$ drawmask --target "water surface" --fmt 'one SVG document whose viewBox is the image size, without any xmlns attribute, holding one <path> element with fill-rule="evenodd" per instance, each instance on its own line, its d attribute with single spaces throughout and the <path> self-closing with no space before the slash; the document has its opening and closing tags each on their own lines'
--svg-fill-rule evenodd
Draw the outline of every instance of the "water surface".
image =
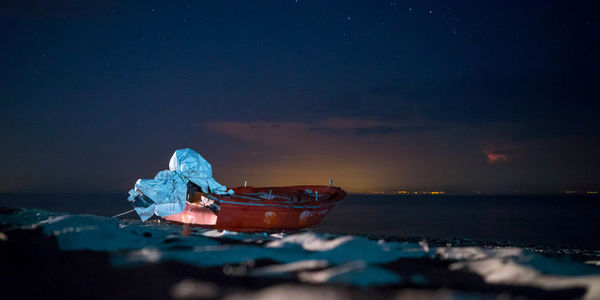
<svg viewBox="0 0 600 300">
<path fill-rule="evenodd" d="M 597 213 L 600 209 L 600 197 L 596 195 L 528 195 L 523 196 L 457 195 L 361 195 L 355 194 L 349 196 L 328 215 L 316 230 L 320 232 L 378 235 L 392 237 L 463 238 L 487 241 L 510 241 L 522 244 L 537 244 L 575 248 L 600 249 L 600 235 L 597 228 Z M 126 194 L 0 194 L 0 206 L 8 206 L 26 208 L 34 208 L 78 214 L 92 214 L 104 216 L 111 216 L 132 209 L 126 200 Z M 131 214 L 126 217 L 134 218 L 136 214 Z"/>
</svg>

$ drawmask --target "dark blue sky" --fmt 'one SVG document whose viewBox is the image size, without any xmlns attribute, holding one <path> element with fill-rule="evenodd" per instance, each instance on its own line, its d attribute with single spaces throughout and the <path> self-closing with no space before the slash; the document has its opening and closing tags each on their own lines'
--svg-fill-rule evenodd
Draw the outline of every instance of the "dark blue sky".
<svg viewBox="0 0 600 300">
<path fill-rule="evenodd" d="M 0 99 L 2 106 L 0 113 L 0 191 L 126 191 L 137 178 L 148 178 L 166 167 L 175 148 L 192 147 L 212 162 L 216 179 L 226 185 L 240 185 L 247 179 L 252 185 L 325 184 L 330 177 L 349 191 L 413 189 L 441 189 L 460 192 L 511 192 L 515 190 L 553 192 L 600 189 L 600 76 L 600 9 L 594 1 L 478 1 L 474 2 L 336 1 L 291 1 L 137 2 L 113 1 L 11 1 L 0 3 Z"/>
</svg>

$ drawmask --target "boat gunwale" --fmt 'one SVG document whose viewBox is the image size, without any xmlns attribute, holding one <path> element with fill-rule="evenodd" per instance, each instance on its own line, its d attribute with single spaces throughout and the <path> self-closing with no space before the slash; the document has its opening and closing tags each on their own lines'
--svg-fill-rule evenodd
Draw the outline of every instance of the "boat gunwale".
<svg viewBox="0 0 600 300">
<path fill-rule="evenodd" d="M 313 209 L 332 206 L 337 204 L 344 200 L 339 200 L 326 203 L 319 205 L 287 205 L 283 204 L 265 203 L 256 203 L 242 202 L 230 201 L 218 199 L 210 199 L 216 202 L 237 205 L 258 206 L 265 207 L 265 206 L 285 208 L 299 208 L 297 209 L 308 208 Z"/>
<path fill-rule="evenodd" d="M 316 209 L 330 207 L 336 205 L 344 200 L 347 194 L 339 187 L 327 187 L 335 189 L 335 193 L 331 193 L 331 197 L 327 199 L 315 201 L 315 205 L 310 201 L 296 202 L 293 204 L 284 204 L 291 202 L 287 201 L 278 203 L 272 200 L 263 199 L 258 197 L 248 196 L 248 194 L 218 195 L 207 193 L 195 192 L 213 201 L 218 204 L 244 205 L 247 206 L 270 207 L 284 208 L 305 209 Z M 321 188 L 327 186 L 291 186 L 283 188 L 291 188 L 295 189 L 308 188 L 313 188 L 317 187 Z M 237 198 L 241 200 L 245 199 L 253 202 L 225 200 L 221 198 Z M 269 187 L 254 188 L 257 190 L 264 189 L 262 190 L 273 189 Z M 264 203 L 257 203 L 254 201 L 260 201 Z M 278 197 L 275 194 L 274 197 Z M 190 203 L 196 203 L 194 201 Z M 263 201 L 269 201 L 266 203 Z"/>
</svg>

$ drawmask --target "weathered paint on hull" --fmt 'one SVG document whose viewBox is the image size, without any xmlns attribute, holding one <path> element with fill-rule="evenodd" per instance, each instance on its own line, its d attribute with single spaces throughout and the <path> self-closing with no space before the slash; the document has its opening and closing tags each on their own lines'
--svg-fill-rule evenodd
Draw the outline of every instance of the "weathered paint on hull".
<svg viewBox="0 0 600 300">
<path fill-rule="evenodd" d="M 215 227 L 218 229 L 225 229 L 235 231 L 258 231 L 281 230 L 297 230 L 314 226 L 320 223 L 327 213 L 328 213 L 332 207 L 303 209 L 304 208 L 288 208 L 270 207 L 246 206 L 231 204 L 223 204 Z"/>
<path fill-rule="evenodd" d="M 190 203 L 186 203 L 186 208 L 182 213 L 165 217 L 166 220 L 178 223 L 185 224 L 205 226 L 214 226 L 217 222 L 217 216 L 211 211 L 209 209 L 197 204 Z"/>
<path fill-rule="evenodd" d="M 164 218 L 172 222 L 225 230 L 249 232 L 256 231 L 292 231 L 315 226 L 326 216 L 337 203 L 345 198 L 346 194 L 340 188 L 318 187 L 309 187 L 315 190 L 320 190 L 325 200 L 314 201 L 309 195 L 295 202 L 270 200 L 264 201 L 252 201 L 234 195 L 230 198 L 213 199 L 219 204 L 220 208 L 217 214 L 199 204 L 187 202 L 185 212 Z M 276 191 L 291 189 L 301 190 L 307 187 L 301 187 L 265 188 L 252 188 L 252 192 L 277 189 Z M 239 192 L 249 192 L 248 188 L 242 187 L 236 189 L 236 194 L 243 196 L 247 193 L 240 194 Z M 274 193 L 273 198 L 278 197 Z"/>
</svg>

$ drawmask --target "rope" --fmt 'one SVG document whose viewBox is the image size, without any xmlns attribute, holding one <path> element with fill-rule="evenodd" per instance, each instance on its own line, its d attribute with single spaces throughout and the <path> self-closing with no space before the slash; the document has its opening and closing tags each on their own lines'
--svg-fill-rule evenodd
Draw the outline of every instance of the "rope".
<svg viewBox="0 0 600 300">
<path fill-rule="evenodd" d="M 128 211 L 115 215 L 116 216 L 112 216 L 112 218 L 116 218 L 127 214 L 135 211 L 135 209 L 133 209 Z"/>
</svg>

